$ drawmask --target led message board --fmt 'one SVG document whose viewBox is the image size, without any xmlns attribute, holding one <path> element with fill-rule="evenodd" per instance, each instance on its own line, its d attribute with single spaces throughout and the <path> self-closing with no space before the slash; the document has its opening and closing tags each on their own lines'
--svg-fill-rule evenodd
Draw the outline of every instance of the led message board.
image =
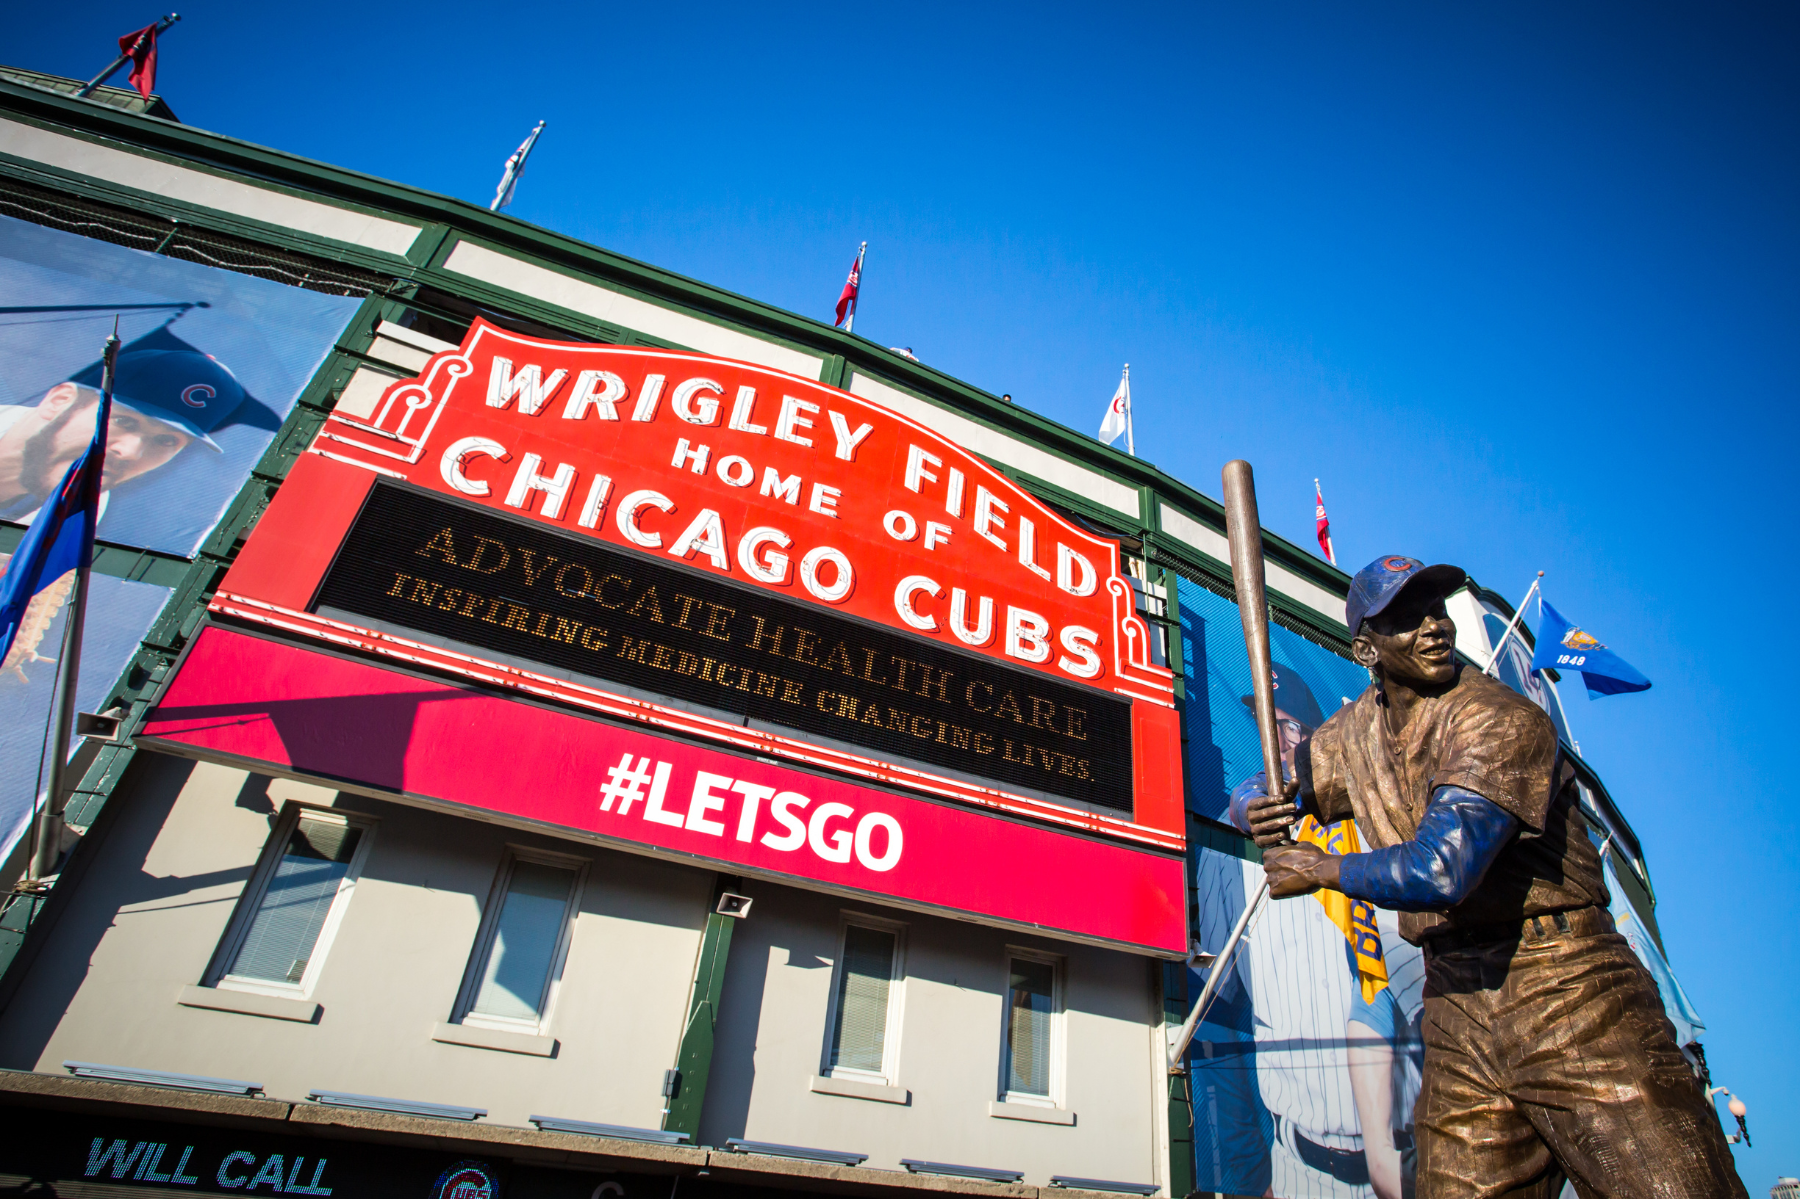
<svg viewBox="0 0 1800 1200">
<path fill-rule="evenodd" d="M 323 583 L 318 611 L 364 617 L 791 728 L 996 780 L 1131 812 L 1130 704 L 1120 697 L 1004 665 L 622 551 L 396 485 L 378 483 Z"/>
<path fill-rule="evenodd" d="M 189 655 L 167 695 L 202 696 L 246 715 L 237 733 L 159 710 L 145 739 L 169 749 L 335 779 L 424 802 L 474 809 L 763 873 L 794 874 L 825 886 L 1022 923 L 993 873 L 993 849 L 1046 834 L 1071 894 L 1104 887 L 1131 913 L 1156 913 L 1154 936 L 1078 919 L 1070 935 L 1177 951 L 1184 819 L 1172 674 L 1152 661 L 1151 639 L 1115 543 L 1073 525 L 988 464 L 920 423 L 849 392 L 764 367 L 679 351 L 549 342 L 476 321 L 463 341 L 363 408 L 339 408 L 292 469 L 214 595 L 211 618 L 257 635 L 224 657 Z M 630 729 L 798 770 L 787 782 L 752 783 L 744 764 L 695 765 L 688 811 L 710 812 L 719 778 L 791 796 L 789 816 L 828 790 L 849 788 L 840 804 L 934 834 L 917 868 L 944 882 L 902 895 L 898 878 L 850 860 L 851 881 L 754 849 L 763 841 L 711 836 L 712 816 L 679 845 L 654 817 L 616 825 L 599 804 Z M 397 727 L 379 751 L 340 753 L 373 737 L 316 696 L 316 657 L 276 651 L 283 641 L 382 663 L 411 677 L 454 678 L 464 710 L 483 694 L 488 726 L 570 729 L 552 782 L 535 779 L 553 764 L 497 761 L 472 774 L 427 770 L 425 759 L 456 743 Z M 685 787 L 678 741 L 661 752 L 629 750 Z M 309 722 L 294 725 L 286 695 L 305 695 Z M 493 772 L 513 772 L 502 799 L 484 791 Z M 299 746 L 339 738 L 308 767 Z M 833 846 L 830 821 L 807 839 L 815 851 Z M 392 778 L 369 763 L 407 765 Z"/>
</svg>

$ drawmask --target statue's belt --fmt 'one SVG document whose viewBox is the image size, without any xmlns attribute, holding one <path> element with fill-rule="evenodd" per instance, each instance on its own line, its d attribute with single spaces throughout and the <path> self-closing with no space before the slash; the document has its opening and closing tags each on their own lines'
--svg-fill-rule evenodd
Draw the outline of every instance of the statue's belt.
<svg viewBox="0 0 1800 1200">
<path fill-rule="evenodd" d="M 1616 931 L 1610 914 L 1599 906 L 1589 906 L 1528 917 L 1516 922 L 1437 927 L 1427 933 L 1423 944 L 1428 953 L 1441 954 L 1468 949 L 1482 949 L 1495 946 L 1545 941 L 1564 936 L 1588 937 Z"/>
</svg>

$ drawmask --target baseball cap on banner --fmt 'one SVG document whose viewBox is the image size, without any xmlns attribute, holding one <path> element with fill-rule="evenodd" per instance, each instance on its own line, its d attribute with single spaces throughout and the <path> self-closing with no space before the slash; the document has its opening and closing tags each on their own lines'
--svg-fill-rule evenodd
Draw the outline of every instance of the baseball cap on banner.
<svg viewBox="0 0 1800 1200">
<path fill-rule="evenodd" d="M 1404 591 L 1415 584 L 1446 596 L 1466 583 L 1467 575 L 1461 568 L 1449 565 L 1426 566 L 1415 559 L 1398 555 L 1383 555 L 1359 571 L 1353 579 L 1346 600 L 1346 621 L 1353 637 L 1359 632 L 1363 621 L 1382 612 Z"/>
<path fill-rule="evenodd" d="M 114 395 L 117 402 L 141 414 L 167 423 L 215 450 L 220 450 L 210 433 L 229 424 L 244 424 L 273 431 L 279 428 L 280 417 L 250 395 L 226 366 L 170 331 L 166 325 L 123 345 L 117 359 Z M 102 364 L 95 360 L 68 381 L 98 390 L 102 382 Z"/>
</svg>

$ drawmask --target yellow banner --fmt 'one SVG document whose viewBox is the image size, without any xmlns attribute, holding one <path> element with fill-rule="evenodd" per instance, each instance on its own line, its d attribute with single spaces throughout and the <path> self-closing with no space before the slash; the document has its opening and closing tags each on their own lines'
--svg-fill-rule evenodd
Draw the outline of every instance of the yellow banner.
<svg viewBox="0 0 1800 1200">
<path fill-rule="evenodd" d="M 1342 931 L 1355 955 L 1363 1000 L 1369 1004 L 1389 982 L 1373 904 L 1352 899 L 1337 891 L 1321 889 L 1315 895 L 1330 919 Z M 1306 815 L 1296 830 L 1298 840 L 1337 855 L 1362 852 L 1353 821 L 1343 820 L 1324 827 L 1312 815 Z"/>
</svg>

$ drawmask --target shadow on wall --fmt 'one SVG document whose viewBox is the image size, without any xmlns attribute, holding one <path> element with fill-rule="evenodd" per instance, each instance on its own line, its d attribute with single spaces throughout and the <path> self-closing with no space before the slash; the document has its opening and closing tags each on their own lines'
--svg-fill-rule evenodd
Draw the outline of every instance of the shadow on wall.
<svg viewBox="0 0 1800 1200">
<path fill-rule="evenodd" d="M 151 849 L 196 764 L 191 761 L 142 752 L 135 758 L 123 782 L 77 850 L 32 937 L 52 937 L 30 965 L 29 975 L 0 1014 L 0 1067 L 33 1070 L 84 981 L 99 944 L 115 924 L 120 910 L 204 906 L 217 908 L 221 930 L 254 864 L 187 876 L 153 876 L 143 868 Z M 184 899 L 193 892 L 225 884 L 239 884 L 227 895 L 199 900 Z"/>
</svg>

